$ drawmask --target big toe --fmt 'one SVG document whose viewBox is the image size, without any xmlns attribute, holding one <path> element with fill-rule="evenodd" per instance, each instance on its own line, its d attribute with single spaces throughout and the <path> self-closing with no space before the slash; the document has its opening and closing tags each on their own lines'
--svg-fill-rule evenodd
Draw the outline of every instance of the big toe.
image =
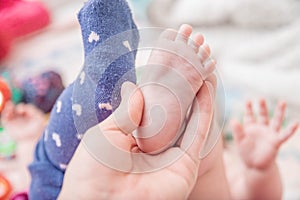
<svg viewBox="0 0 300 200">
<path fill-rule="evenodd" d="M 187 43 L 188 40 L 191 34 L 193 29 L 192 28 L 191 26 L 187 24 L 184 24 L 180 26 L 176 39 L 177 41 L 181 41 L 185 43 Z"/>
<path fill-rule="evenodd" d="M 177 34 L 176 30 L 172 29 L 167 29 L 165 30 L 161 33 L 160 38 L 174 41 L 176 38 Z"/>
</svg>

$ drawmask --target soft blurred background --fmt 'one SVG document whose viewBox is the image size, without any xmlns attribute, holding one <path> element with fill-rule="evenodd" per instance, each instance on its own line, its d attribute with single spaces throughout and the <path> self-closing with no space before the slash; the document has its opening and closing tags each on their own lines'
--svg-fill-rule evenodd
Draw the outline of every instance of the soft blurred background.
<svg viewBox="0 0 300 200">
<path fill-rule="evenodd" d="M 129 0 L 138 28 L 149 27 L 167 27 L 178 28 L 181 23 L 190 23 L 195 30 L 204 34 L 205 40 L 210 46 L 212 50 L 212 56 L 217 60 L 221 94 L 223 90 L 226 97 L 220 96 L 219 101 L 225 102 L 226 113 L 225 118 L 226 123 L 232 117 L 239 118 L 243 111 L 243 105 L 246 99 L 257 100 L 262 97 L 267 98 L 270 108 L 274 108 L 278 100 L 286 100 L 288 107 L 288 115 L 285 122 L 300 120 L 300 0 L 267 0 L 263 1 L 257 0 Z M 9 51 L 0 61 L 0 71 L 8 72 L 12 78 L 21 81 L 49 70 L 53 70 L 60 74 L 65 86 L 72 82 L 76 77 L 83 64 L 83 52 L 80 29 L 77 19 L 77 13 L 85 1 L 79 0 L 75 1 L 65 0 L 41 0 L 50 17 L 49 23 L 28 34 L 10 38 Z M 300 168 L 300 131 L 284 145 L 279 155 L 278 162 L 282 173 L 285 190 L 284 199 L 300 199 L 300 176 L 298 172 Z M 0 161 L 0 172 L 5 174 L 14 165 L 7 165 Z M 224 133 L 229 145 L 231 141 L 231 133 L 225 122 Z M 3 25 L 0 17 L 0 39 L 3 44 Z M 12 171 L 8 177 L 13 177 L 14 182 L 20 181 Z M 17 190 L 22 188 L 21 184 L 16 183 Z M 0 16 L 5 13 L 1 10 L 1 3 L 0 3 Z M 0 51 L 4 51 L 4 47 L 0 45 Z M 138 59 L 145 59 L 142 55 Z M 40 18 L 36 18 L 37 24 Z"/>
</svg>

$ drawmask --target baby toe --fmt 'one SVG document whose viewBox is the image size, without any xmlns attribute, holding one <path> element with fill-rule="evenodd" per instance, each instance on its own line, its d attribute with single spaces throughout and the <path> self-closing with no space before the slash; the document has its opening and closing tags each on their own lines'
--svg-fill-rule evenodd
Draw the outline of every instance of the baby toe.
<svg viewBox="0 0 300 200">
<path fill-rule="evenodd" d="M 190 40 L 190 44 L 189 44 L 195 52 L 196 53 L 198 53 L 200 47 L 203 43 L 204 42 L 204 38 L 202 34 L 198 33 L 193 37 L 194 38 Z"/>
<path fill-rule="evenodd" d="M 213 59 L 210 58 L 206 60 L 205 61 L 203 64 L 203 66 L 207 74 L 211 74 L 215 69 L 216 61 Z"/>
<path fill-rule="evenodd" d="M 200 46 L 198 50 L 198 55 L 201 62 L 202 62 L 206 61 L 209 57 L 210 55 L 210 51 L 211 53 L 209 46 L 207 44 L 203 44 L 205 45 Z"/>
<path fill-rule="evenodd" d="M 187 43 L 188 40 L 192 32 L 192 27 L 190 25 L 184 24 L 179 28 L 179 29 L 176 39 L 176 41 L 181 41 L 185 43 Z"/>
<path fill-rule="evenodd" d="M 176 38 L 177 34 L 176 30 L 172 29 L 168 29 L 164 30 L 160 35 L 160 38 L 163 39 L 170 40 L 174 41 Z"/>
</svg>

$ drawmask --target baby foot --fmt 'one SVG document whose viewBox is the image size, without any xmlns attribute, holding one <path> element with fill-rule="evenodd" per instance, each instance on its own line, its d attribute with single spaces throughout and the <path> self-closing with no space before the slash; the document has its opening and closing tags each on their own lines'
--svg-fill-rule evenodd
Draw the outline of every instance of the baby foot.
<svg viewBox="0 0 300 200">
<path fill-rule="evenodd" d="M 159 37 L 157 46 L 152 51 L 148 62 L 148 66 L 142 72 L 141 80 L 139 84 L 143 93 L 145 102 L 143 119 L 140 126 L 137 130 L 136 138 L 140 149 L 148 153 L 157 153 L 164 150 L 176 142 L 182 132 L 181 128 L 188 110 L 196 95 L 202 85 L 204 80 L 211 75 L 215 68 L 215 62 L 210 58 L 210 50 L 208 46 L 203 44 L 203 35 L 197 34 L 191 40 L 192 27 L 188 25 L 182 25 L 177 33 L 172 30 L 165 30 Z"/>
</svg>

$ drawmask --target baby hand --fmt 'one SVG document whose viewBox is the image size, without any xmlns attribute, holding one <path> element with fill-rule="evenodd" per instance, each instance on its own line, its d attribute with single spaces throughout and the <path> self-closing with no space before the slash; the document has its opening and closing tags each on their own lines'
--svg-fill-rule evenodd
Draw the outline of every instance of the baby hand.
<svg viewBox="0 0 300 200">
<path fill-rule="evenodd" d="M 282 124 L 284 117 L 285 113 L 286 103 L 282 102 L 278 103 L 276 110 L 271 120 L 269 117 L 265 99 L 261 99 L 259 103 L 259 111 L 257 119 L 256 119 L 253 111 L 252 104 L 250 101 L 246 103 L 246 112 L 244 116 L 244 123 L 242 124 L 236 121 L 232 121 L 233 133 L 234 137 L 237 148 L 242 159 L 247 168 L 253 168 L 262 170 L 267 168 L 275 162 L 276 156 L 281 145 L 291 137 L 296 131 L 298 127 L 299 123 L 294 123 L 282 130 Z"/>
</svg>

